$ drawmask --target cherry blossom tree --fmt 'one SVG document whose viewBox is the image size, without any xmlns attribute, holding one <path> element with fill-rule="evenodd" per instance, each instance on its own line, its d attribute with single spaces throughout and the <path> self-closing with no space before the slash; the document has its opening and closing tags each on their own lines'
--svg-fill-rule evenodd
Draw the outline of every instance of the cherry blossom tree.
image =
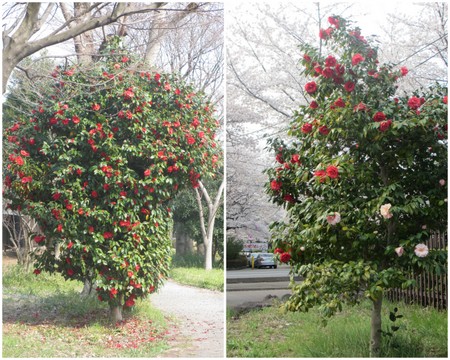
<svg viewBox="0 0 450 360">
<path fill-rule="evenodd" d="M 275 154 L 275 164 L 267 170 L 268 180 L 266 189 L 273 202 L 287 209 L 288 215 L 287 221 L 274 223 L 271 230 L 276 253 L 280 261 L 291 265 L 292 275 L 300 275 L 303 279 L 300 283 L 292 285 L 292 295 L 284 307 L 292 311 L 305 311 L 317 305 L 324 316 L 328 317 L 341 310 L 344 303 L 354 304 L 366 298 L 373 302 L 370 350 L 371 356 L 379 356 L 381 344 L 381 313 L 383 293 L 390 288 L 412 286 L 411 269 L 415 272 L 427 271 L 441 273 L 446 271 L 447 255 L 445 251 L 428 248 L 425 244 L 432 231 L 447 231 L 447 88 L 439 84 L 407 94 L 397 93 L 397 82 L 409 74 L 405 66 L 379 62 L 377 47 L 350 21 L 338 16 L 328 17 L 329 25 L 320 30 L 321 47 L 302 43 L 303 59 L 304 90 L 308 97 L 308 104 L 300 106 L 293 116 L 287 138 L 272 138 L 269 143 Z"/>
</svg>

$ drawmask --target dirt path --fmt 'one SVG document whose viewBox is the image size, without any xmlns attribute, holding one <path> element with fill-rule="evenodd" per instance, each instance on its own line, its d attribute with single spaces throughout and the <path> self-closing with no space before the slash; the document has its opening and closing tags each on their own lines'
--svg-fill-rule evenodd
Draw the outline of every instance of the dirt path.
<svg viewBox="0 0 450 360">
<path fill-rule="evenodd" d="M 166 358 L 221 358 L 225 357 L 224 344 L 224 293 L 197 288 L 178 284 L 169 280 L 157 294 L 152 295 L 150 299 L 153 305 L 168 315 L 176 319 L 177 323 L 177 327 L 169 336 L 169 341 L 170 349 L 159 356 Z"/>
</svg>

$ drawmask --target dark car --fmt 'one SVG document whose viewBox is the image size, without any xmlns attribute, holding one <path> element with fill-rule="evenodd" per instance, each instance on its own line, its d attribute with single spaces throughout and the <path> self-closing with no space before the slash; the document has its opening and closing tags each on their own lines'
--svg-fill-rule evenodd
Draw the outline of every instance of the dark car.
<svg viewBox="0 0 450 360">
<path fill-rule="evenodd" d="M 277 265 L 276 260 L 273 254 L 269 253 L 259 253 L 255 260 L 255 267 L 258 268 L 268 267 L 276 269 Z"/>
</svg>

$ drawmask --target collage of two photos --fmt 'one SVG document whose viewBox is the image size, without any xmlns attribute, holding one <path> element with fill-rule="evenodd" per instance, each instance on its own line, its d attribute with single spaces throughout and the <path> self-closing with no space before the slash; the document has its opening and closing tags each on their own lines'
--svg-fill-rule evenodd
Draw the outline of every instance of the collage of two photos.
<svg viewBox="0 0 450 360">
<path fill-rule="evenodd" d="M 448 167 L 448 49 L 448 2 L 397 2 L 393 4 L 268 1 L 170 2 L 48 2 L 2 3 L 3 34 L 2 89 L 2 207 L 3 211 L 2 302 L 2 356 L 6 358 L 251 358 L 448 357 L 447 273 Z"/>
</svg>

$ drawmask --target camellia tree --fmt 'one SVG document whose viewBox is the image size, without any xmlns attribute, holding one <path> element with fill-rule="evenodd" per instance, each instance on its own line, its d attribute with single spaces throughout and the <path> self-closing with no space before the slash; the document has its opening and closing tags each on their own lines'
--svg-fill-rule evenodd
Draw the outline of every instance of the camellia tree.
<svg viewBox="0 0 450 360">
<path fill-rule="evenodd" d="M 112 39 L 101 60 L 89 68 L 81 66 L 59 67 L 52 73 L 54 84 L 29 116 L 19 116 L 14 124 L 5 130 L 5 139 L 9 144 L 4 175 L 4 195 L 10 208 L 30 216 L 37 220 L 43 233 L 33 238 L 42 248 L 37 257 L 35 273 L 43 271 L 59 272 L 67 279 L 88 280 L 95 284 L 99 300 L 108 302 L 111 308 L 113 321 L 122 320 L 122 308 L 134 306 L 135 300 L 155 291 L 167 275 L 171 256 L 171 213 L 167 203 L 183 185 L 199 187 L 199 179 L 213 175 L 220 159 L 220 150 L 214 139 L 218 123 L 213 114 L 213 110 L 203 95 L 174 75 L 151 71 L 120 49 L 118 39 Z"/>
<path fill-rule="evenodd" d="M 380 355 L 382 298 L 385 291 L 394 287 L 406 287 L 414 285 L 411 274 L 423 271 L 442 273 L 446 271 L 447 251 L 429 248 L 425 244 L 432 231 L 446 231 L 447 221 L 447 90 L 439 85 L 405 96 L 396 95 L 396 82 L 409 71 L 405 68 L 377 62 L 377 51 L 348 20 L 336 16 L 329 18 L 330 28 L 320 30 L 321 50 L 309 45 L 302 46 L 304 75 L 311 78 L 304 87 L 310 98 L 309 104 L 300 107 L 293 118 L 289 132 L 290 140 L 272 139 L 269 143 L 276 156 L 276 165 L 266 171 L 269 178 L 266 188 L 273 202 L 288 208 L 288 221 L 275 223 L 271 227 L 275 252 L 280 261 L 291 264 L 291 273 L 301 275 L 303 279 L 299 284 L 292 283 L 292 295 L 285 306 L 290 311 L 305 311 L 317 305 L 325 317 L 340 311 L 344 303 L 355 304 L 364 297 L 373 301 L 370 350 L 372 356 Z"/>
</svg>

